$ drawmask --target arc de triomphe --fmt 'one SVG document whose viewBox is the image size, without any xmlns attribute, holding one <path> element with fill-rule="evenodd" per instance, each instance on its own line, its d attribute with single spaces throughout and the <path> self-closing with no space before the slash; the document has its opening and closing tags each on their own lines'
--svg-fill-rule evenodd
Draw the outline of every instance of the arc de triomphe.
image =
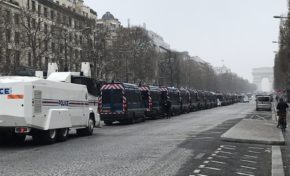
<svg viewBox="0 0 290 176">
<path fill-rule="evenodd" d="M 259 68 L 254 68 L 252 71 L 253 78 L 253 82 L 257 87 L 257 91 L 262 91 L 262 80 L 265 78 L 267 78 L 269 81 L 271 87 L 269 87 L 269 90 L 273 90 L 274 74 L 273 67 L 263 67 Z"/>
</svg>

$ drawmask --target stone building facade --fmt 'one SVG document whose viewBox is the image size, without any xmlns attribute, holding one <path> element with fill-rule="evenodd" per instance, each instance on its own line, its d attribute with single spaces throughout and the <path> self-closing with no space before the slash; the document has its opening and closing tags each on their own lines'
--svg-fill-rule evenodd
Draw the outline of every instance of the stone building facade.
<svg viewBox="0 0 290 176">
<path fill-rule="evenodd" d="M 91 59 L 89 55 L 94 35 L 92 31 L 96 29 L 97 14 L 94 10 L 84 5 L 83 0 L 0 0 L 0 71 L 2 75 L 13 74 L 19 69 L 23 67 L 28 67 L 40 70 L 46 70 L 49 62 L 57 62 L 61 70 L 69 70 L 74 71 L 79 69 L 81 61 L 87 61 Z"/>
</svg>

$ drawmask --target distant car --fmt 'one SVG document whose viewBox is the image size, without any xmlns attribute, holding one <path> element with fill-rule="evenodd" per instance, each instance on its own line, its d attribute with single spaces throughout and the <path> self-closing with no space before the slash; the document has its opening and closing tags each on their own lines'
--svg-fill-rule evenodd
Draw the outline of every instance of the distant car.
<svg viewBox="0 0 290 176">
<path fill-rule="evenodd" d="M 267 110 L 271 111 L 272 109 L 272 97 L 269 95 L 257 95 L 256 98 L 256 109 L 257 111 L 262 110 Z"/>
<path fill-rule="evenodd" d="M 249 103 L 250 101 L 248 96 L 244 96 L 243 99 L 244 104 L 245 103 Z"/>
</svg>

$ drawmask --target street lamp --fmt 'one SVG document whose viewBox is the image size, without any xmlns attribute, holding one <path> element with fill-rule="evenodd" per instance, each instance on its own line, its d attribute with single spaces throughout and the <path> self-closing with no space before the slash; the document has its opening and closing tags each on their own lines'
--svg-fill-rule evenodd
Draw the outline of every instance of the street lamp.
<svg viewBox="0 0 290 176">
<path fill-rule="evenodd" d="M 273 18 L 280 19 L 289 19 L 290 17 L 280 16 L 273 16 Z"/>
</svg>

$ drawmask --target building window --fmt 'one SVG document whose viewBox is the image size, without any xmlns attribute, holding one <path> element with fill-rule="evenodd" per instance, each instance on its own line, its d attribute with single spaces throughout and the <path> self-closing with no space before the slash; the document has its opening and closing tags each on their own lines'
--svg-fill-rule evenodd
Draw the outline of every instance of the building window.
<svg viewBox="0 0 290 176">
<path fill-rule="evenodd" d="M 55 51 L 55 43 L 52 42 L 51 45 L 51 49 L 54 54 Z"/>
<path fill-rule="evenodd" d="M 42 13 L 41 9 L 41 5 L 39 3 L 38 8 L 38 15 L 41 15 L 41 11 Z"/>
<path fill-rule="evenodd" d="M 69 17 L 69 27 L 72 27 L 72 19 L 73 18 Z"/>
<path fill-rule="evenodd" d="M 11 19 L 11 12 L 8 10 L 6 10 L 5 13 L 5 21 L 6 23 L 10 23 Z"/>
<path fill-rule="evenodd" d="M 48 18 L 46 17 L 48 17 L 48 12 L 46 7 L 44 7 L 44 17 Z"/>
<path fill-rule="evenodd" d="M 15 32 L 15 37 L 14 38 L 15 44 L 19 44 L 20 40 L 20 36 L 19 32 Z"/>
<path fill-rule="evenodd" d="M 15 65 L 18 66 L 20 65 L 20 51 L 15 51 L 15 56 L 14 57 L 15 61 Z"/>
<path fill-rule="evenodd" d="M 44 24 L 44 33 L 47 34 L 48 32 L 48 26 L 45 22 Z"/>
<path fill-rule="evenodd" d="M 15 13 L 17 14 L 14 14 L 14 23 L 17 25 L 21 24 L 20 23 L 20 18 L 19 14 Z"/>
<path fill-rule="evenodd" d="M 51 10 L 51 20 L 54 20 L 55 16 L 54 12 L 55 11 Z"/>
<path fill-rule="evenodd" d="M 30 0 L 27 0 L 27 9 L 30 9 Z"/>
<path fill-rule="evenodd" d="M 32 1 L 32 11 L 35 12 L 36 10 L 36 5 L 35 1 Z"/>
<path fill-rule="evenodd" d="M 5 31 L 6 36 L 6 40 L 7 42 L 11 42 L 11 30 L 10 29 L 6 29 L 6 33 Z"/>
<path fill-rule="evenodd" d="M 36 29 L 36 19 L 32 18 L 32 28 L 35 29 Z"/>
<path fill-rule="evenodd" d="M 31 57 L 31 52 L 29 52 L 28 55 L 28 66 L 31 66 L 32 58 L 31 59 L 32 55 Z"/>
<path fill-rule="evenodd" d="M 11 61 L 11 57 L 10 59 L 11 53 L 11 49 L 7 49 L 6 52 L 6 64 L 10 65 Z"/>
</svg>

